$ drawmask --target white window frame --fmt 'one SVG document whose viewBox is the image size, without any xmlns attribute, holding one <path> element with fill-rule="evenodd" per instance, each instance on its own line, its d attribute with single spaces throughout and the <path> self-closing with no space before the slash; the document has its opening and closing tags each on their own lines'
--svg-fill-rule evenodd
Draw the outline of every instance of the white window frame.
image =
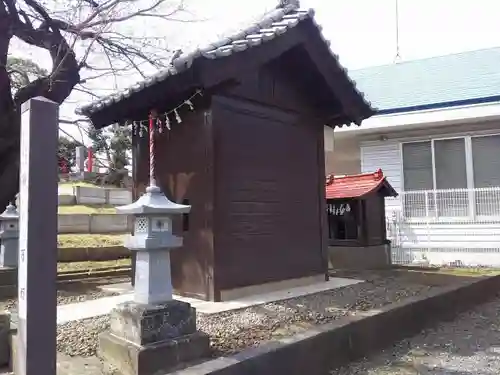
<svg viewBox="0 0 500 375">
<path fill-rule="evenodd" d="M 436 185 L 435 150 L 434 145 L 436 141 L 454 139 L 464 139 L 466 172 L 469 205 L 468 203 L 469 211 L 468 215 L 460 217 L 456 216 L 450 217 L 440 216 L 435 211 L 435 216 L 417 217 L 407 217 L 406 220 L 414 222 L 420 222 L 424 219 L 427 221 L 433 221 L 458 222 L 466 220 L 477 220 L 500 221 L 500 215 L 494 216 L 482 215 L 478 216 L 476 213 L 476 207 L 474 187 L 474 174 L 472 148 L 472 138 L 496 136 L 500 136 L 499 132 L 488 132 L 483 134 L 465 135 L 438 136 L 421 139 L 403 140 L 399 141 L 400 153 L 401 179 L 401 189 L 403 193 L 405 192 L 404 181 L 404 171 L 403 148 L 403 144 L 429 142 L 431 143 L 431 152 L 433 183 L 434 188 Z M 422 190 L 421 193 L 428 194 L 435 194 L 436 189 L 431 190 Z M 402 199 L 401 203 L 404 214 L 404 203 Z M 437 209 L 437 204 L 434 208 Z M 436 202 L 436 195 L 434 199 Z"/>
</svg>

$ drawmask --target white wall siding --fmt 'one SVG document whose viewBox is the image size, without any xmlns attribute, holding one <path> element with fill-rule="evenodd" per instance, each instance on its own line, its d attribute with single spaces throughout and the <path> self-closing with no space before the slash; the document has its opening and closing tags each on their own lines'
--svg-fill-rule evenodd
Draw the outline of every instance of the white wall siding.
<svg viewBox="0 0 500 375">
<path fill-rule="evenodd" d="M 332 151 L 325 150 L 326 174 L 341 175 L 357 174 L 361 173 L 360 160 L 360 149 L 359 140 L 356 138 L 339 139 L 335 137 L 334 139 Z"/>
<path fill-rule="evenodd" d="M 330 152 L 334 151 L 334 129 L 328 126 L 324 126 L 324 146 L 325 152 L 331 151 Z"/>
<path fill-rule="evenodd" d="M 381 168 L 388 181 L 399 194 L 402 190 L 402 172 L 400 144 L 399 142 L 382 141 L 374 141 L 370 142 L 364 142 L 360 144 L 361 154 L 361 169 L 362 173 L 372 173 L 378 169 Z M 393 210 L 400 210 L 401 205 L 399 198 L 386 198 L 386 209 L 388 214 Z"/>
</svg>

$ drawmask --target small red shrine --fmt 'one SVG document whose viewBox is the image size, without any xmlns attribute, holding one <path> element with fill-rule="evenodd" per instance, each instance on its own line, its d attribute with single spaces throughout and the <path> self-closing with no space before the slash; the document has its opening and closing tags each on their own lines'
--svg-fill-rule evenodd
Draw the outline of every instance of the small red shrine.
<svg viewBox="0 0 500 375">
<path fill-rule="evenodd" d="M 390 266 L 391 262 L 390 242 L 387 240 L 385 214 L 385 197 L 397 197 L 397 193 L 387 180 L 381 169 L 373 173 L 342 176 L 327 176 L 326 191 L 328 226 L 328 236 L 329 258 L 330 267 L 337 268 L 378 268 Z"/>
</svg>

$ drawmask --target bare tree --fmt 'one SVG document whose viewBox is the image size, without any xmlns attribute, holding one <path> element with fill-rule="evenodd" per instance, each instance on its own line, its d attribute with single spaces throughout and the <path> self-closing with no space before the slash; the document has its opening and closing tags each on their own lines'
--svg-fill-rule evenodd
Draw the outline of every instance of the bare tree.
<svg viewBox="0 0 500 375">
<path fill-rule="evenodd" d="M 89 91 L 85 85 L 89 80 L 127 73 L 133 70 L 143 75 L 145 69 L 153 67 L 158 68 L 168 64 L 165 54 L 166 48 L 161 43 L 165 38 L 141 38 L 133 36 L 133 31 L 128 33 L 122 31 L 124 25 L 140 18 L 148 18 L 165 21 L 191 22 L 180 17 L 180 12 L 187 12 L 182 1 L 162 0 L 0 0 L 0 211 L 14 197 L 18 190 L 20 125 L 20 107 L 22 103 L 36 96 L 42 96 L 61 104 L 74 90 Z M 14 41 L 24 43 L 29 46 L 39 48 L 50 56 L 52 65 L 48 72 L 38 68 L 37 61 L 30 65 L 30 60 L 21 61 L 8 57 Z M 22 63 L 22 70 L 16 65 Z"/>
</svg>

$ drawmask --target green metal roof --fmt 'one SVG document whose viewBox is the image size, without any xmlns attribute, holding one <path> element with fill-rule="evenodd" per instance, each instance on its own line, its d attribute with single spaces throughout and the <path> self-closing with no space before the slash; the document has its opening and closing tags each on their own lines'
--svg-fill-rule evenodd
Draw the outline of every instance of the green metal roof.
<svg viewBox="0 0 500 375">
<path fill-rule="evenodd" d="M 493 101 L 500 101 L 500 47 L 435 57 L 355 70 L 349 72 L 350 77 L 356 82 L 358 88 L 379 112 L 385 113 L 409 111 L 430 108 L 443 107 Z"/>
</svg>

